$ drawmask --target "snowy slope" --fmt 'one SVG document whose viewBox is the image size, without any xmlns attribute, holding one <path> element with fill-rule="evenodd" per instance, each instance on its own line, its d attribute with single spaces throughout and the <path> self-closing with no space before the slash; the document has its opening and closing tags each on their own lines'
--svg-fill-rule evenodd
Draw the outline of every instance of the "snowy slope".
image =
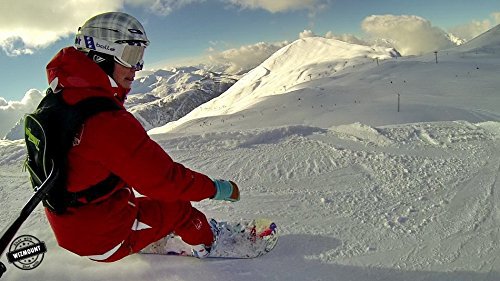
<svg viewBox="0 0 500 281">
<path fill-rule="evenodd" d="M 329 128 L 294 126 L 165 138 L 159 142 L 175 159 L 208 174 L 236 180 L 242 188 L 242 201 L 236 204 L 205 201 L 196 205 L 210 216 L 220 219 L 235 219 L 257 216 L 275 217 L 282 236 L 275 251 L 259 259 L 248 261 L 202 261 L 172 257 L 134 255 L 112 265 L 96 264 L 57 248 L 40 207 L 20 232 L 34 235 L 48 244 L 49 251 L 39 269 L 25 272 L 10 266 L 7 280 L 203 280 L 436 280 L 498 280 L 500 264 L 496 257 L 500 254 L 498 197 L 500 193 L 499 175 L 500 159 L 499 137 L 488 130 L 500 131 L 500 123 L 474 125 L 466 122 L 439 122 L 391 126 L 375 128 L 360 124 L 345 125 Z M 2 212 L 2 226 L 15 215 L 15 210 L 28 196 L 26 177 L 19 170 L 22 147 L 15 149 L 10 145 L 9 151 L 1 150 L 2 154 L 11 159 L 2 164 L 2 177 L 8 188 L 0 191 L 5 203 Z"/>
<path fill-rule="evenodd" d="M 197 260 L 187 258 L 133 255 L 115 264 L 98 264 L 64 251 L 57 246 L 41 208 L 37 209 L 18 234 L 32 234 L 47 243 L 48 251 L 40 267 L 31 271 L 21 271 L 9 264 L 5 280 L 345 280 L 368 281 L 376 280 L 485 281 L 500 280 L 500 122 L 500 102 L 498 98 L 500 59 L 488 50 L 496 46 L 496 36 L 487 36 L 470 51 L 458 48 L 439 52 L 439 64 L 435 63 L 433 54 L 409 58 L 388 58 L 379 64 L 366 58 L 349 57 L 348 62 L 360 60 L 364 62 L 339 69 L 333 73 L 306 81 L 290 80 L 287 73 L 296 73 L 300 65 L 288 70 L 268 63 L 269 74 L 260 79 L 249 79 L 238 87 L 256 98 L 237 97 L 239 92 L 228 92 L 180 120 L 173 126 L 156 130 L 151 135 L 173 158 L 189 167 L 214 177 L 233 179 L 240 184 L 242 201 L 235 203 L 205 201 L 194 204 L 209 216 L 220 220 L 264 216 L 273 218 L 280 227 L 281 237 L 274 251 L 256 260 Z M 0 176 L 4 185 L 0 190 L 3 206 L 0 218 L 0 227 L 7 225 L 30 195 L 27 176 L 20 170 L 25 155 L 22 141 L 0 141 Z M 283 54 L 282 62 L 291 63 L 313 49 L 307 48 L 302 55 L 289 50 Z M 321 73 L 330 66 L 328 62 L 307 69 L 305 73 Z M 324 59 L 336 67 L 338 61 L 329 57 Z M 396 103 L 398 92 L 401 99 L 400 113 Z M 275 78 L 266 80 L 275 71 Z"/>
</svg>

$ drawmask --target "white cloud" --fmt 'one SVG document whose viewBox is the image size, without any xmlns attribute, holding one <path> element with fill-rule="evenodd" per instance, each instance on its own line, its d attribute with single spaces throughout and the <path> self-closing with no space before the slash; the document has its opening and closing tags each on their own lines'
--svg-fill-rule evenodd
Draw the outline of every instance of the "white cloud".
<svg viewBox="0 0 500 281">
<path fill-rule="evenodd" d="M 471 21 L 469 23 L 450 28 L 450 32 L 459 37 L 463 39 L 470 40 L 497 25 L 500 24 L 500 12 L 496 12 L 491 14 L 489 19 Z"/>
<path fill-rule="evenodd" d="M 0 46 L 5 53 L 9 56 L 27 55 L 31 55 L 35 52 L 30 48 L 25 46 L 25 45 L 22 38 L 18 36 L 14 36 L 6 38 L 2 41 L 0 39 Z"/>
<path fill-rule="evenodd" d="M 434 26 L 427 20 L 417 16 L 403 15 L 399 16 L 391 15 L 375 15 L 367 17 L 363 20 L 361 25 L 363 30 L 375 39 L 388 40 L 402 55 L 417 55 L 437 50 L 454 46 L 454 45 L 449 39 L 446 32 L 439 28 Z"/>
<path fill-rule="evenodd" d="M 100 0 L 51 0 L 49 4 L 45 1 L 19 0 L 9 2 L 9 7 L 0 9 L 0 48 L 9 56 L 14 56 L 26 54 L 33 54 L 37 49 L 44 48 L 64 37 L 76 33 L 78 27 L 82 25 L 89 18 L 97 14 L 105 12 L 122 10 L 125 4 L 130 5 L 143 7 L 150 12 L 161 15 L 166 15 L 189 4 L 203 2 L 207 0 L 108 0 L 104 1 Z"/>
<path fill-rule="evenodd" d="M 45 47 L 65 36 L 75 33 L 78 27 L 82 25 L 87 19 L 96 14 L 107 11 L 118 10 L 122 5 L 123 0 L 113 0 L 109 1 L 93 0 L 78 1 L 56 0 L 50 1 L 50 4 L 45 1 L 18 0 L 9 2 L 9 7 L 0 9 L 0 46 L 7 55 L 12 56 L 23 54 L 32 54 L 36 49 Z"/>
<path fill-rule="evenodd" d="M 334 39 L 342 41 L 353 44 L 364 45 L 372 45 L 373 43 L 368 42 L 357 37 L 355 35 L 349 34 L 335 35 L 332 31 L 328 31 L 324 36 L 320 36 L 329 39 Z M 318 35 L 311 30 L 305 30 L 299 33 L 299 37 L 300 39 L 310 37 L 318 37 L 321 35 Z"/>
<path fill-rule="evenodd" d="M 318 36 L 312 31 L 310 30 L 305 30 L 299 33 L 299 38 L 301 39 L 310 37 L 314 37 Z"/>
<path fill-rule="evenodd" d="M 328 0 L 222 0 L 236 6 L 243 8 L 254 9 L 263 9 L 273 13 L 282 12 L 293 10 L 300 10 L 305 9 L 313 11 L 324 9 L 332 1 Z"/>
<path fill-rule="evenodd" d="M 142 6 L 146 7 L 151 12 L 158 15 L 165 16 L 169 14 L 175 10 L 179 9 L 190 4 L 203 2 L 206 0 L 125 0 L 125 3 L 136 6 Z"/>
<path fill-rule="evenodd" d="M 324 37 L 330 39 L 335 39 L 349 43 L 353 44 L 364 45 L 371 45 L 370 43 L 351 34 L 346 34 L 336 35 L 332 32 L 330 31 L 326 33 Z"/>
<path fill-rule="evenodd" d="M 500 12 L 494 12 L 496 13 L 492 13 L 491 16 L 492 17 L 494 21 L 494 25 L 496 25 L 500 24 Z"/>
<path fill-rule="evenodd" d="M 267 43 L 261 42 L 252 45 L 242 46 L 238 48 L 231 49 L 219 52 L 213 52 L 208 57 L 208 64 L 217 65 L 226 65 L 226 73 L 237 73 L 254 68 L 260 64 L 278 50 L 288 44 L 288 42 L 274 43 Z"/>
<path fill-rule="evenodd" d="M 484 20 L 482 21 L 473 21 L 467 24 L 458 26 L 455 27 L 450 29 L 450 32 L 454 34 L 454 35 L 464 39 L 469 40 L 481 34 L 491 28 L 491 24 L 489 20 Z"/>
<path fill-rule="evenodd" d="M 3 120 L 0 123 L 0 138 L 3 138 L 9 131 L 25 114 L 33 111 L 41 100 L 44 95 L 43 93 L 35 89 L 30 89 L 25 95 L 21 101 L 9 101 L 7 102 L 4 98 L 0 97 L 0 120 Z"/>
</svg>

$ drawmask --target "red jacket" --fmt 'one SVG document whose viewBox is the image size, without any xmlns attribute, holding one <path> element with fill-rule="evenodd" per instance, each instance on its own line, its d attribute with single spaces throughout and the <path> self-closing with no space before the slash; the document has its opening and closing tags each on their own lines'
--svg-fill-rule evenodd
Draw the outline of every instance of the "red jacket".
<svg viewBox="0 0 500 281">
<path fill-rule="evenodd" d="M 69 164 L 67 189 L 72 192 L 81 191 L 104 180 L 111 172 L 123 179 L 110 194 L 82 207 L 71 208 L 63 215 L 57 215 L 46 210 L 46 214 L 60 246 L 79 255 L 84 256 L 101 254 L 117 245 L 127 237 L 137 214 L 137 206 L 134 194 L 127 186 L 132 187 L 142 195 L 162 201 L 198 201 L 212 197 L 215 193 L 215 188 L 211 179 L 204 175 L 193 171 L 173 161 L 165 151 L 149 137 L 139 122 L 124 107 L 123 110 L 103 112 L 91 117 L 85 122 L 78 143 L 70 151 L 68 157 Z M 92 96 L 110 97 L 123 107 L 123 102 L 128 91 L 120 87 L 96 64 L 84 54 L 71 46 L 60 51 L 47 66 L 47 76 L 52 88 L 63 89 L 64 100 L 71 104 Z"/>
</svg>

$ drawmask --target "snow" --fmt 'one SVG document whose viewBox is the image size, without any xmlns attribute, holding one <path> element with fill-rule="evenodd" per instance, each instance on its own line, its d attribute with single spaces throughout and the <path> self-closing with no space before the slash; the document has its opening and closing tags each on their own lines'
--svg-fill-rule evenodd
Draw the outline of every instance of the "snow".
<svg viewBox="0 0 500 281">
<path fill-rule="evenodd" d="M 370 281 L 375 280 L 424 280 L 439 281 L 500 280 L 500 133 L 500 102 L 498 98 L 500 59 L 492 50 L 498 51 L 495 31 L 454 49 L 439 51 L 437 65 L 433 53 L 417 57 L 392 57 L 387 50 L 360 50 L 354 46 L 350 55 L 348 46 L 331 39 L 308 38 L 295 42 L 281 50 L 235 84 L 230 90 L 175 122 L 150 131 L 151 136 L 177 161 L 213 177 L 235 180 L 241 188 L 241 201 L 234 203 L 205 200 L 194 205 L 209 216 L 221 220 L 237 220 L 242 218 L 269 217 L 276 221 L 281 235 L 277 247 L 270 253 L 255 260 L 198 260 L 189 258 L 143 255 L 132 255 L 114 264 L 99 264 L 67 252 L 57 246 L 40 206 L 17 234 L 32 234 L 47 244 L 48 250 L 39 269 L 22 271 L 7 263 L 7 280 L 342 280 Z M 1 140 L 0 145 L 0 174 L 3 184 L 0 194 L 3 205 L 0 226 L 5 227 L 15 216 L 30 195 L 28 177 L 21 170 L 24 154 L 23 142 Z M 337 57 L 331 51 L 345 45 L 344 55 Z M 305 66 L 302 57 L 317 58 L 313 65 Z M 401 100 L 400 112 L 396 112 L 398 92 Z M 380 57 L 378 66 L 372 55 Z"/>
</svg>

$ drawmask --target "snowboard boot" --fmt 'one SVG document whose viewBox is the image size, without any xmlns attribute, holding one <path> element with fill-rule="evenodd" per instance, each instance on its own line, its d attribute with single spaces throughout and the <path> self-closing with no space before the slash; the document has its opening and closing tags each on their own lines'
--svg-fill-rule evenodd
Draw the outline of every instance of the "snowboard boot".
<svg viewBox="0 0 500 281">
<path fill-rule="evenodd" d="M 192 246 L 192 253 L 194 257 L 201 259 L 205 258 L 209 256 L 212 249 L 211 247 L 208 247 L 203 244 L 199 244 L 199 245 Z"/>
<path fill-rule="evenodd" d="M 192 246 L 192 250 L 193 256 L 194 256 L 201 259 L 208 257 L 210 254 L 215 248 L 220 234 L 220 230 L 217 222 L 215 219 L 211 219 L 209 222 L 212 231 L 214 236 L 213 241 L 211 246 L 206 246 L 203 244 L 196 245 Z"/>
</svg>

